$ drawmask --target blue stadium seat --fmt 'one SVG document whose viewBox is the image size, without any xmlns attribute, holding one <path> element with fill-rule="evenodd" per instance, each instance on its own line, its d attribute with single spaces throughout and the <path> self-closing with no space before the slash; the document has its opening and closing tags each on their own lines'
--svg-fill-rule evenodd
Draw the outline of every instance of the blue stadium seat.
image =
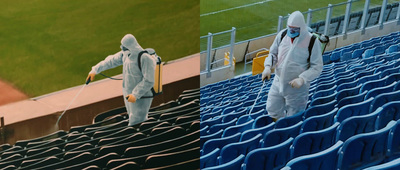
<svg viewBox="0 0 400 170">
<path fill-rule="evenodd" d="M 392 82 L 394 83 L 385 86 L 376 88 L 369 91 L 368 92 L 365 97 L 364 99 L 369 99 L 367 98 L 375 97 L 379 94 L 390 92 L 392 92 L 394 87 L 396 84 L 396 82 Z M 390 78 L 386 79 L 389 80 L 389 79 Z M 387 80 L 386 82 L 388 82 Z"/>
<path fill-rule="evenodd" d="M 263 115 L 261 116 L 260 116 L 257 118 L 255 120 L 252 127 L 254 130 L 254 128 L 258 128 L 266 126 L 273 122 L 274 122 L 272 118 L 268 115 Z"/>
<path fill-rule="evenodd" d="M 387 77 L 383 77 L 383 78 L 375 80 L 372 80 L 367 82 L 363 84 L 360 90 L 360 93 L 362 93 L 362 92 L 371 90 L 375 88 L 385 86 L 385 84 Z"/>
<path fill-rule="evenodd" d="M 384 45 L 381 45 L 376 47 L 375 46 L 374 55 L 377 55 L 384 54 L 386 49 Z"/>
<path fill-rule="evenodd" d="M 334 93 L 336 89 L 337 85 L 335 85 L 329 89 L 319 91 L 315 93 L 312 97 L 312 99 L 315 99 L 319 97 L 328 96 Z"/>
<path fill-rule="evenodd" d="M 369 58 L 374 56 L 375 48 L 371 48 L 366 50 L 365 51 L 362 55 L 363 60 L 365 58 Z"/>
<path fill-rule="evenodd" d="M 349 52 L 346 52 L 341 56 L 340 61 L 347 61 L 352 59 L 352 51 L 347 51 Z"/>
<path fill-rule="evenodd" d="M 383 105 L 392 101 L 400 101 L 400 91 L 397 90 L 392 92 L 384 93 L 377 95 L 373 101 L 372 102 L 370 108 L 370 112 L 372 112 L 376 110 L 379 107 L 383 106 Z"/>
<path fill-rule="evenodd" d="M 341 90 L 337 93 L 336 100 L 339 101 L 344 98 L 349 96 L 353 96 L 359 94 L 360 89 L 362 85 L 360 84 L 355 87 L 345 89 Z"/>
<path fill-rule="evenodd" d="M 388 103 L 387 103 L 382 106 L 382 110 L 378 115 L 376 125 L 376 129 L 380 129 L 386 126 L 386 124 L 392 120 L 393 120 L 397 121 L 400 117 L 400 101 L 392 101 Z"/>
<path fill-rule="evenodd" d="M 351 104 L 352 104 L 364 101 L 364 98 L 368 91 L 365 91 L 357 95 L 351 96 L 344 98 L 339 102 L 337 102 L 339 103 L 335 106 L 340 109 L 341 108 L 346 105 Z"/>
<path fill-rule="evenodd" d="M 291 137 L 295 137 L 299 134 L 303 121 L 301 121 L 296 124 L 292 126 L 284 128 L 274 129 L 266 133 L 263 138 L 260 142 L 260 146 L 263 147 L 268 147 L 276 145 L 283 142 Z"/>
<path fill-rule="evenodd" d="M 368 98 L 368 99 L 362 102 L 353 104 L 346 105 L 339 109 L 335 117 L 335 122 L 341 122 L 347 118 L 352 117 L 350 116 L 364 115 L 369 113 L 369 109 L 370 105 L 374 98 Z"/>
<path fill-rule="evenodd" d="M 200 130 L 200 136 L 204 136 L 209 134 L 208 133 L 209 128 L 210 127 L 206 126 L 201 129 Z"/>
<path fill-rule="evenodd" d="M 255 106 L 251 112 L 251 114 L 249 110 L 249 114 L 249 115 L 251 119 L 255 119 L 262 115 L 268 114 L 267 113 L 267 112 L 265 108 L 265 103 L 262 104 L 261 104 L 257 106 Z M 251 108 L 248 109 L 250 110 Z"/>
<path fill-rule="evenodd" d="M 398 158 L 389 162 L 384 163 L 377 165 L 365 168 L 364 170 L 379 170 L 377 169 L 382 170 L 395 170 L 400 169 L 400 158 Z"/>
<path fill-rule="evenodd" d="M 245 114 L 241 116 L 240 116 L 237 121 L 236 124 L 237 125 L 241 125 L 246 123 L 252 120 L 255 120 L 251 118 L 249 114 Z"/>
<path fill-rule="evenodd" d="M 342 140 L 337 142 L 332 146 L 320 152 L 313 154 L 298 157 L 291 160 L 290 160 L 282 170 L 287 170 L 294 169 L 292 170 L 300 169 L 298 170 L 304 169 L 315 170 L 319 169 L 328 170 L 336 170 L 337 168 L 337 162 L 338 156 L 337 154 L 340 148 L 341 148 L 343 144 Z"/>
<path fill-rule="evenodd" d="M 336 140 L 346 141 L 349 138 L 353 136 L 358 134 L 370 132 L 375 131 L 375 123 L 378 115 L 382 110 L 382 108 L 378 109 L 372 113 L 364 115 L 357 116 L 353 116 L 344 120 L 340 125 L 338 129 L 337 128 Z"/>
<path fill-rule="evenodd" d="M 200 146 L 201 146 L 207 141 L 211 139 L 221 138 L 220 137 L 222 136 L 223 132 L 222 128 L 221 130 L 215 133 L 205 136 L 200 136 Z"/>
<path fill-rule="evenodd" d="M 223 164 L 231 161 L 241 154 L 246 155 L 247 155 L 247 153 L 257 148 L 258 148 L 260 139 L 262 138 L 262 135 L 260 133 L 252 138 L 245 141 L 243 141 L 235 143 L 231 143 L 225 146 L 221 149 L 221 151 L 219 159 L 219 164 Z"/>
<path fill-rule="evenodd" d="M 244 141 L 250 139 L 259 134 L 263 135 L 262 136 L 269 131 L 273 129 L 274 129 L 275 123 L 276 122 L 274 122 L 270 123 L 270 124 L 263 127 L 256 128 L 247 130 L 243 132 L 241 136 L 240 141 Z"/>
<path fill-rule="evenodd" d="M 315 106 L 310 107 L 306 110 L 304 114 L 303 119 L 304 120 L 308 118 L 313 116 L 320 115 L 327 113 L 331 111 L 335 108 L 336 100 L 332 100 L 331 102 Z"/>
<path fill-rule="evenodd" d="M 208 134 L 213 134 L 221 130 L 225 130 L 227 127 L 234 126 L 236 124 L 237 118 L 234 119 L 229 122 L 217 124 L 212 125 L 209 129 Z"/>
<path fill-rule="evenodd" d="M 355 49 L 353 52 L 352 57 L 353 59 L 357 58 L 361 58 L 363 53 L 364 53 L 365 49 Z"/>
<path fill-rule="evenodd" d="M 315 99 L 311 101 L 310 106 L 310 107 L 319 105 L 328 103 L 329 102 L 335 99 L 337 94 L 336 90 L 334 93 L 328 96 L 320 97 Z"/>
<path fill-rule="evenodd" d="M 396 73 L 395 73 L 388 75 L 388 79 L 387 79 L 385 84 L 388 85 L 396 81 L 399 81 L 400 79 L 400 73 L 398 72 Z"/>
<path fill-rule="evenodd" d="M 200 123 L 200 127 L 201 129 L 205 127 L 205 126 L 209 126 L 209 127 L 215 124 L 221 123 L 222 119 L 222 116 L 216 116 L 218 117 L 214 117 L 210 119 L 205 120 Z"/>
<path fill-rule="evenodd" d="M 345 141 L 342 147 L 339 151 L 338 164 L 338 169 L 359 169 L 379 164 L 383 160 L 384 160 L 387 153 L 387 147 L 389 131 L 395 126 L 396 122 L 392 121 L 384 128 L 377 131 L 366 133 L 356 135 L 352 137 Z"/>
<path fill-rule="evenodd" d="M 231 161 L 224 164 L 219 165 L 211 167 L 204 168 L 203 170 L 220 170 L 233 169 L 231 170 L 235 169 L 239 170 L 240 169 L 245 157 L 243 154 L 241 155 L 240 155 Z"/>
<path fill-rule="evenodd" d="M 353 78 L 352 78 L 347 82 L 343 82 L 342 84 L 338 85 L 338 88 L 337 86 L 336 91 L 340 91 L 346 89 L 352 88 L 357 86 L 357 84 L 358 80 L 355 80 L 354 82 L 354 77 L 356 76 L 355 74 Z M 344 78 L 340 79 L 341 80 Z"/>
<path fill-rule="evenodd" d="M 276 122 L 275 128 L 284 128 L 297 124 L 298 122 L 303 120 L 304 111 L 302 111 L 300 112 L 295 114 L 291 116 L 285 117 L 278 120 Z"/>
<path fill-rule="evenodd" d="M 251 120 L 243 124 L 232 126 L 225 129 L 222 135 L 222 137 L 225 137 L 233 135 L 239 132 L 244 132 L 246 130 L 251 129 L 252 125 L 254 121 L 255 120 Z"/>
<path fill-rule="evenodd" d="M 359 79 L 357 83 L 362 85 L 363 84 L 369 81 L 376 80 L 380 78 L 380 73 L 382 72 L 377 72 L 379 73 L 376 73 L 372 75 L 368 75 L 363 77 Z"/>
<path fill-rule="evenodd" d="M 334 120 L 334 116 L 336 113 L 338 109 L 336 108 L 333 109 L 333 110 L 325 114 L 313 116 L 306 119 L 303 124 L 301 128 L 301 133 L 312 131 L 316 131 L 324 129 L 329 127 L 333 124 Z"/>
<path fill-rule="evenodd" d="M 215 148 L 214 150 L 204 155 L 200 156 L 200 168 L 202 169 L 208 167 L 210 167 L 218 165 L 217 158 L 218 157 L 220 153 L 220 149 L 219 148 Z"/>
<path fill-rule="evenodd" d="M 328 83 L 326 83 L 322 84 L 324 83 L 319 83 L 319 84 L 316 89 L 316 91 L 324 90 L 332 88 L 336 83 L 336 81 L 329 80 L 332 82 Z"/>
<path fill-rule="evenodd" d="M 208 141 L 204 143 L 201 153 L 203 153 L 200 155 L 204 155 L 207 154 L 217 148 L 219 148 L 221 149 L 228 144 L 238 142 L 241 136 L 241 133 L 237 133 L 237 134 L 226 137 L 214 139 L 208 140 Z"/>
<path fill-rule="evenodd" d="M 336 62 L 340 60 L 340 53 L 342 52 L 338 51 L 336 52 L 332 52 L 331 56 L 330 57 L 330 61 L 332 62 Z"/>
<path fill-rule="evenodd" d="M 238 109 L 238 110 L 228 114 L 222 116 L 222 122 L 229 122 L 234 119 L 237 118 L 238 118 L 243 115 L 247 112 L 247 109 L 245 108 L 242 108 Z"/>
<path fill-rule="evenodd" d="M 328 128 L 317 131 L 307 132 L 299 134 L 295 139 L 290 149 L 291 149 L 291 157 L 294 158 L 305 155 L 316 153 L 326 149 L 332 146 L 336 142 L 335 138 L 336 130 L 340 123 L 336 122 L 336 123 L 329 127 Z"/>
<path fill-rule="evenodd" d="M 380 76 L 381 78 L 387 76 L 388 76 L 394 73 L 399 73 L 400 68 L 398 67 L 392 67 L 394 68 L 390 68 L 383 71 L 382 72 Z"/>
<path fill-rule="evenodd" d="M 244 161 L 243 165 L 242 170 L 266 170 L 264 169 L 273 170 L 278 170 L 284 166 L 289 159 L 290 161 L 290 154 L 289 149 L 294 139 L 291 136 L 290 138 L 276 145 L 270 147 L 260 148 L 254 150 L 248 153 Z"/>
<path fill-rule="evenodd" d="M 389 135 L 388 142 L 388 148 L 387 159 L 385 160 L 389 160 L 389 161 L 394 159 L 399 158 L 400 154 L 400 141 L 399 137 L 400 133 L 400 121 L 397 121 L 395 126 L 391 131 Z"/>
<path fill-rule="evenodd" d="M 388 48 L 385 50 L 386 54 L 390 54 L 391 53 L 400 51 L 399 46 L 398 44 L 393 44 L 395 45 L 392 45 Z"/>
</svg>

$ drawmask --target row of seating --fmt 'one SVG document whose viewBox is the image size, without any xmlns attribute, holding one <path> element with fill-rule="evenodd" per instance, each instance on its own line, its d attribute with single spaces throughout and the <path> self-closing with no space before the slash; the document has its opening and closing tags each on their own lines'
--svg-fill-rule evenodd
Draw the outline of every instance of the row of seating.
<svg viewBox="0 0 400 170">
<path fill-rule="evenodd" d="M 195 169 L 199 167 L 199 159 L 198 155 L 200 142 L 199 136 L 200 124 L 199 116 L 200 110 L 200 104 L 199 100 L 200 94 L 199 89 L 185 91 L 175 100 L 150 109 L 148 121 L 129 127 L 125 108 L 119 108 L 97 115 L 93 120 L 93 124 L 72 127 L 68 132 L 64 131 L 59 131 L 39 138 L 17 141 L 15 145 L 5 144 L 0 147 L 0 168 L 13 169 L 115 169 L 175 169 L 179 168 L 188 169 Z"/>
<path fill-rule="evenodd" d="M 385 154 L 376 154 L 374 160 L 361 158 L 366 155 L 356 155 L 353 160 L 346 158 L 354 151 L 347 151 L 357 147 L 348 147 L 355 136 L 386 133 L 393 130 L 398 125 L 390 121 L 399 119 L 397 112 L 399 106 L 400 92 L 400 53 L 395 50 L 389 51 L 390 46 L 398 45 L 397 41 L 386 48 L 384 53 L 378 53 L 371 55 L 361 53 L 358 57 L 342 60 L 338 60 L 326 65 L 319 78 L 311 82 L 308 105 L 306 111 L 273 122 L 265 109 L 265 104 L 271 81 L 263 86 L 259 75 L 254 76 L 246 75 L 205 86 L 200 89 L 201 113 L 200 130 L 201 168 L 212 169 L 255 169 L 259 167 L 266 169 L 279 169 L 287 166 L 295 169 L 297 163 L 289 163 L 304 157 L 310 160 L 327 160 L 326 156 L 319 156 L 328 154 L 330 158 L 335 157 L 334 162 L 317 162 L 317 167 L 326 166 L 330 169 L 345 169 L 364 168 L 386 162 L 399 156 L 393 152 L 389 152 L 388 145 L 379 148 L 379 152 L 385 152 Z M 369 49 L 393 40 L 400 32 L 396 33 L 362 42 L 370 45 L 361 47 Z M 400 142 L 387 136 L 377 138 L 392 142 L 390 146 L 398 147 Z M 251 116 L 254 112 L 248 113 L 252 106 L 258 106 L 261 113 Z M 371 153 L 371 148 L 359 148 L 364 153 Z M 267 150 L 262 154 L 249 154 L 257 150 Z M 309 160 L 305 167 L 314 167 L 309 164 Z M 355 46 L 355 50 L 361 48 Z"/>
</svg>

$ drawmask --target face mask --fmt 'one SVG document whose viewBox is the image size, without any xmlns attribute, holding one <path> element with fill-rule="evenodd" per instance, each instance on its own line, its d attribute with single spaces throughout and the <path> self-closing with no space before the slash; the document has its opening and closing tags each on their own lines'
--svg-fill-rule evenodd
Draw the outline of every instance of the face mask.
<svg viewBox="0 0 400 170">
<path fill-rule="evenodd" d="M 287 35 L 291 38 L 294 38 L 299 36 L 300 32 L 300 28 L 294 28 L 288 27 Z"/>
</svg>

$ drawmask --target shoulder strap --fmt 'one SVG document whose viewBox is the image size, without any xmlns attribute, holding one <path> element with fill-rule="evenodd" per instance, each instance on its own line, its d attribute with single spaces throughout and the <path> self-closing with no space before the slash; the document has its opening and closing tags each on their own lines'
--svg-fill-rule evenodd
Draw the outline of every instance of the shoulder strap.
<svg viewBox="0 0 400 170">
<path fill-rule="evenodd" d="M 141 56 L 145 53 L 149 53 L 145 50 L 140 52 L 139 51 L 138 58 L 138 62 L 139 70 L 142 71 L 141 66 Z"/>
<path fill-rule="evenodd" d="M 281 40 L 280 38 L 281 42 L 287 33 L 287 29 L 286 29 L 282 32 L 281 36 Z"/>
<path fill-rule="evenodd" d="M 310 42 L 308 48 L 309 53 L 308 62 L 310 62 L 310 59 L 313 46 L 317 37 L 313 34 L 310 40 Z"/>
</svg>

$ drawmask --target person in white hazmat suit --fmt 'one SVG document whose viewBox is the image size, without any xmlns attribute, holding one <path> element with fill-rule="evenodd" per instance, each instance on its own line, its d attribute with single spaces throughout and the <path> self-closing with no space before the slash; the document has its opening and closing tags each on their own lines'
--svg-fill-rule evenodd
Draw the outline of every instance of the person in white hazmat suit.
<svg viewBox="0 0 400 170">
<path fill-rule="evenodd" d="M 105 70 L 113 68 L 118 66 L 123 65 L 123 84 L 122 82 L 123 90 L 123 95 L 125 104 L 129 117 L 129 126 L 137 124 L 147 120 L 147 115 L 153 99 L 151 98 L 140 98 L 143 96 L 152 96 L 151 88 L 153 87 L 154 83 L 154 74 L 156 63 L 152 57 L 146 53 L 143 53 L 141 57 L 141 67 L 142 71 L 140 71 L 138 64 L 138 54 L 144 50 L 138 43 L 135 37 L 131 34 L 127 34 L 122 38 L 121 43 L 121 51 L 120 51 L 113 55 L 110 55 L 93 67 L 88 76 L 87 81 L 89 78 L 93 80 L 95 75 Z"/>
<path fill-rule="evenodd" d="M 309 32 L 303 16 L 301 12 L 295 10 L 289 17 L 287 23 L 288 26 L 286 35 L 281 41 L 281 37 L 284 30 L 279 32 L 270 48 L 269 55 L 265 60 L 264 63 L 265 68 L 262 74 L 262 80 L 269 79 L 271 75 L 271 68 L 275 68 L 275 76 L 268 94 L 268 97 L 266 107 L 269 115 L 276 120 L 280 118 L 293 115 L 305 109 L 307 103 L 309 92 L 310 82 L 319 76 L 322 70 L 323 66 L 320 41 L 316 40 L 310 55 L 308 49 L 312 34 Z"/>
</svg>

